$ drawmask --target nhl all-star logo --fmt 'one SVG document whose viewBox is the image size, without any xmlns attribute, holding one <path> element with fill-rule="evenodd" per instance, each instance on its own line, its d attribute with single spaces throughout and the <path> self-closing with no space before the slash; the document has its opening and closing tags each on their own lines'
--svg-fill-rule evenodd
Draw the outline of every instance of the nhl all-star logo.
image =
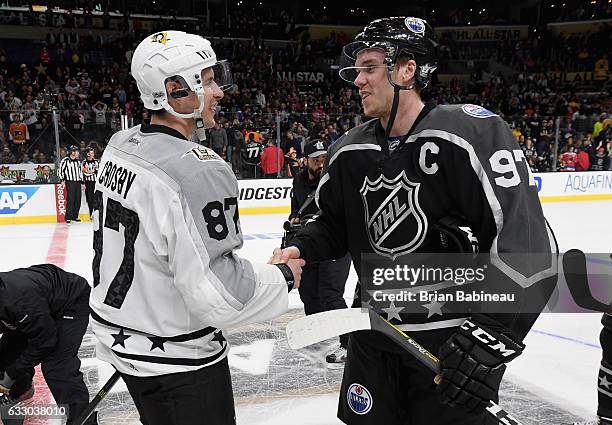
<svg viewBox="0 0 612 425">
<path fill-rule="evenodd" d="M 190 155 L 194 156 L 201 161 L 212 160 L 222 160 L 213 150 L 203 146 L 199 146 L 191 149 L 184 154 L 183 157 Z"/>
<path fill-rule="evenodd" d="M 364 207 L 366 224 L 370 243 L 376 253 L 389 257 L 393 260 L 397 257 L 413 251 L 420 246 L 424 239 L 427 231 L 428 225 L 426 217 L 419 204 L 418 196 L 420 184 L 410 181 L 403 170 L 396 178 L 389 179 L 382 175 L 373 181 L 366 177 L 360 191 Z"/>
</svg>

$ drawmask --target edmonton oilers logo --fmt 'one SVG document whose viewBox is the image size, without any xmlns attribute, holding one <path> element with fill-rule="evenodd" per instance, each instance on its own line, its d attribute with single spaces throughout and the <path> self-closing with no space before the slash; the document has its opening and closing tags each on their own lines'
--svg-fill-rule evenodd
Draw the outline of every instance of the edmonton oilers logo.
<svg viewBox="0 0 612 425">
<path fill-rule="evenodd" d="M 405 19 L 405 24 L 407 28 L 411 31 L 416 34 L 423 35 L 425 32 L 425 25 L 422 19 L 411 17 L 409 17 Z"/>
<path fill-rule="evenodd" d="M 484 118 L 496 116 L 498 115 L 488 110 L 481 106 L 472 104 L 466 104 L 462 106 L 463 112 L 473 117 L 478 118 Z"/>
<path fill-rule="evenodd" d="M 353 412 L 359 415 L 363 415 L 368 413 L 371 409 L 373 404 L 372 396 L 366 388 L 359 384 L 354 383 L 349 386 L 347 393 L 347 401 L 350 408 Z"/>
</svg>

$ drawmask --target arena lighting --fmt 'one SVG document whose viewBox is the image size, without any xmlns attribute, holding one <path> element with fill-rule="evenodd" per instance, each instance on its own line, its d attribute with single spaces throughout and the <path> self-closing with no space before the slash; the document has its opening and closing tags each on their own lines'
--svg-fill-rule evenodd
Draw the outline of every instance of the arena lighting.
<svg viewBox="0 0 612 425">
<path fill-rule="evenodd" d="M 37 12 L 46 12 L 48 8 L 46 7 L 48 6 L 40 5 L 34 5 L 33 3 L 32 7 L 32 11 Z"/>
</svg>

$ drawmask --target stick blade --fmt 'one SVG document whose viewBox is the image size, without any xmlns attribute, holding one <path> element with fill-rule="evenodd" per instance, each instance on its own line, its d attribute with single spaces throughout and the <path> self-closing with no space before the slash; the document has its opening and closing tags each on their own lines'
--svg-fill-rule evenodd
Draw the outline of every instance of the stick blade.
<svg viewBox="0 0 612 425">
<path fill-rule="evenodd" d="M 359 330 L 364 330 L 371 329 L 369 310 L 361 309 L 338 309 L 319 313 L 299 318 L 288 323 L 286 330 L 288 342 L 289 346 L 293 349 L 298 349 L 347 333 Z"/>
</svg>

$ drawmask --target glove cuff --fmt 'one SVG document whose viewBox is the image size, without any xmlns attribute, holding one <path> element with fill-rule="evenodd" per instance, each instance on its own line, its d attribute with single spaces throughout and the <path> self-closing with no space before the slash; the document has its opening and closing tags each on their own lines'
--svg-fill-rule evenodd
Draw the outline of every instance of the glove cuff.
<svg viewBox="0 0 612 425">
<path fill-rule="evenodd" d="M 5 371 L 3 374 L 2 379 L 0 379 L 0 386 L 1 386 L 8 389 L 12 388 L 13 384 L 15 383 L 15 379 L 14 379 L 10 376 L 8 372 Z"/>
<path fill-rule="evenodd" d="M 468 319 L 460 327 L 458 333 L 464 336 L 474 342 L 478 346 L 497 358 L 503 363 L 507 363 L 520 355 L 525 348 L 524 344 L 516 342 L 509 337 L 502 333 L 497 332 L 484 327 Z"/>
<path fill-rule="evenodd" d="M 295 278 L 294 277 L 293 272 L 289 266 L 287 264 L 283 263 L 276 263 L 275 266 L 279 268 L 283 275 L 287 284 L 288 292 L 290 292 L 293 288 L 295 282 Z"/>
<path fill-rule="evenodd" d="M 13 364 L 7 367 L 4 372 L 6 378 L 6 376 L 9 376 L 11 378 L 16 378 L 19 374 L 16 367 L 15 363 L 13 363 Z"/>
</svg>

